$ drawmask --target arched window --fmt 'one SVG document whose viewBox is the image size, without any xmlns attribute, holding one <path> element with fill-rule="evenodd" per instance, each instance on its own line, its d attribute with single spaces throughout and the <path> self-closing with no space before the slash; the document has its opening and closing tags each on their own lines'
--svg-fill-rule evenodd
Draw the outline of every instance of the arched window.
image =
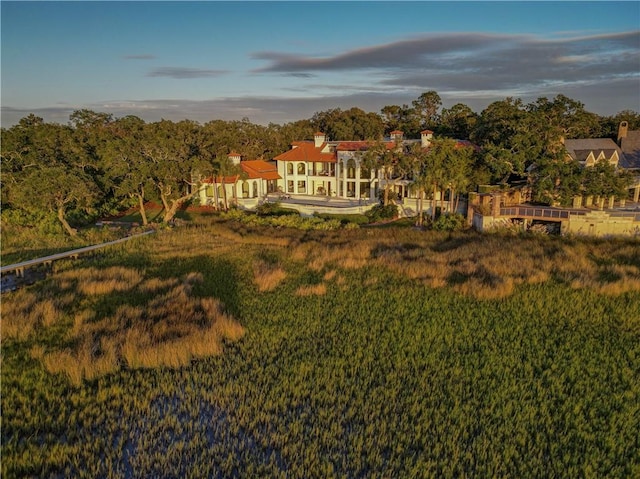
<svg viewBox="0 0 640 479">
<path fill-rule="evenodd" d="M 304 175 L 305 173 L 305 168 L 306 170 L 305 163 L 300 162 L 302 163 L 298 163 L 297 168 L 297 173 L 300 175 Z"/>
<path fill-rule="evenodd" d="M 254 181 L 253 184 L 253 198 L 257 198 L 258 196 L 258 185 L 257 181 Z"/>
<path fill-rule="evenodd" d="M 244 198 L 248 198 L 249 196 L 249 183 L 245 181 L 243 182 L 242 183 L 242 197 Z"/>
<path fill-rule="evenodd" d="M 287 163 L 287 174 L 289 175 L 293 175 L 293 164 L 291 163 Z"/>
</svg>

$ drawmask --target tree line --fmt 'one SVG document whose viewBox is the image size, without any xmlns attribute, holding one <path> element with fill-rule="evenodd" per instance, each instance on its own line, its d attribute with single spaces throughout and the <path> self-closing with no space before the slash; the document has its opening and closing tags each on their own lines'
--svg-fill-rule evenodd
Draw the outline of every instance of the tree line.
<svg viewBox="0 0 640 479">
<path fill-rule="evenodd" d="M 403 152 L 402 160 L 374 147 L 379 157 L 368 156 L 369 166 L 391 171 L 389 164 L 394 163 L 394 176 L 404 168 L 409 168 L 420 198 L 446 188 L 459 193 L 470 191 L 480 184 L 507 184 L 515 178 L 529 179 L 536 201 L 567 203 L 573 195 L 581 193 L 622 196 L 630 179 L 603 164 L 591 169 L 582 169 L 574 162 L 567 161 L 562 145 L 563 138 L 616 137 L 619 121 L 628 121 L 630 129 L 640 129 L 640 114 L 628 110 L 607 118 L 587 111 L 582 103 L 558 94 L 554 99 L 541 98 L 527 105 L 515 97 L 494 102 L 479 114 L 460 103 L 445 109 L 437 92 L 427 91 L 409 105 L 386 105 L 379 113 L 367 112 L 355 107 L 345 110 L 338 108 L 317 112 L 310 118 L 284 124 L 256 125 L 245 119 L 238 121 L 215 120 L 202 124 L 191 120 L 147 122 L 136 116 L 115 118 L 110 114 L 83 109 L 71 113 L 68 124 L 48 123 L 33 114 L 24 117 L 13 127 L 1 129 L 1 201 L 3 222 L 34 223 L 45 217 L 55 217 L 69 234 L 76 235 L 75 227 L 132 206 L 139 206 L 143 222 L 147 222 L 144 205 L 148 201 L 160 202 L 164 209 L 163 221 L 171 221 L 179 207 L 190 200 L 197 178 L 193 177 L 195 170 L 203 177 L 215 175 L 226 176 L 239 173 L 227 156 L 233 150 L 248 158 L 271 159 L 289 148 L 293 141 L 313 139 L 314 132 L 321 131 L 331 139 L 379 141 L 393 130 L 402 130 L 406 138 L 418 138 L 425 128 L 434 131 L 435 139 L 429 154 L 417 149 Z M 469 139 L 476 149 L 458 148 L 451 138 Z"/>
</svg>

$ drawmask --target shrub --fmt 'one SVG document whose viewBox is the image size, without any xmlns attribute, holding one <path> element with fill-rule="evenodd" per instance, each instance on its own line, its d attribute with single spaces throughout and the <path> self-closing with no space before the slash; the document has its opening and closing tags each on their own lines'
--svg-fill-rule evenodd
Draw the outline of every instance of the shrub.
<svg viewBox="0 0 640 479">
<path fill-rule="evenodd" d="M 397 205 L 391 204 L 387 205 L 376 205 L 370 210 L 365 213 L 369 220 L 369 222 L 373 223 L 384 220 L 396 218 L 398 215 L 398 209 Z"/>
<path fill-rule="evenodd" d="M 433 223 L 433 229 L 439 231 L 455 231 L 463 229 L 465 226 L 465 219 L 462 215 L 457 213 L 451 214 L 444 214 L 438 217 Z"/>
<path fill-rule="evenodd" d="M 341 214 L 319 213 L 315 212 L 313 216 L 326 220 L 338 220 L 345 227 L 351 227 L 351 228 L 368 223 L 369 219 L 366 215 L 362 214 Z"/>
<path fill-rule="evenodd" d="M 283 208 L 279 202 L 269 203 L 271 202 L 266 202 L 259 205 L 255 208 L 255 211 L 258 216 L 275 216 L 292 215 L 296 215 L 300 214 L 296 211 L 288 208 Z"/>
</svg>

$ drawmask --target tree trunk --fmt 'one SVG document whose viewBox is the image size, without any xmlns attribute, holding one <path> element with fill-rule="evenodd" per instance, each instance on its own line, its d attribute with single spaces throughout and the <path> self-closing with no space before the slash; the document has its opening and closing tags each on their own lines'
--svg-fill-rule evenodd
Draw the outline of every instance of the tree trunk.
<svg viewBox="0 0 640 479">
<path fill-rule="evenodd" d="M 139 205 L 139 210 L 142 220 L 144 226 L 148 225 L 148 220 L 146 215 L 146 211 L 144 205 L 144 191 L 143 189 L 141 193 L 137 193 Z"/>
<path fill-rule="evenodd" d="M 160 195 L 163 206 L 163 209 L 166 215 L 167 213 L 170 209 L 167 199 L 163 191 L 161 189 L 161 191 Z"/>
<path fill-rule="evenodd" d="M 215 209 L 218 210 L 219 210 L 219 203 L 220 199 L 218 195 L 219 194 L 218 189 L 218 187 L 215 175 L 214 175 L 213 179 L 214 191 L 214 195 Z"/>
<path fill-rule="evenodd" d="M 222 183 L 223 191 L 223 198 L 225 211 L 228 211 L 229 207 L 228 206 L 228 201 L 226 187 L 224 183 L 224 178 Z"/>
<path fill-rule="evenodd" d="M 383 205 L 386 206 L 389 204 L 389 188 L 390 186 L 389 179 L 385 168 L 384 173 L 385 185 L 383 199 Z"/>
<path fill-rule="evenodd" d="M 432 207 L 432 211 L 431 216 L 432 220 L 435 220 L 436 214 L 436 210 L 437 202 L 436 198 L 437 188 L 437 184 L 434 184 L 433 187 Z"/>
<path fill-rule="evenodd" d="M 196 194 L 194 193 L 190 193 L 175 200 L 171 200 L 172 203 L 170 207 L 166 209 L 165 214 L 162 221 L 166 223 L 171 221 L 175 216 L 179 208 L 188 200 Z"/>
<path fill-rule="evenodd" d="M 77 230 L 71 227 L 66 220 L 65 216 L 64 215 L 64 208 L 62 207 L 58 207 L 57 212 L 57 216 L 64 228 L 69 234 L 69 235 L 73 237 L 77 236 Z"/>
<path fill-rule="evenodd" d="M 423 206 L 424 190 L 422 187 L 419 191 L 418 200 L 418 213 L 417 226 L 422 227 L 423 225 Z"/>
</svg>

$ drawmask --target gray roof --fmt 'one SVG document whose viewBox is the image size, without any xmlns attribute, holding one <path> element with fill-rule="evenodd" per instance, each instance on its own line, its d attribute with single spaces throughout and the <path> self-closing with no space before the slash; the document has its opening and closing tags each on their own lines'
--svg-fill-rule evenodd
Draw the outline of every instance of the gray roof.
<svg viewBox="0 0 640 479">
<path fill-rule="evenodd" d="M 610 138 L 597 138 L 595 139 L 571 139 L 565 140 L 564 144 L 567 151 L 571 157 L 579 161 L 584 162 L 592 151 L 596 160 L 602 152 L 607 159 L 611 157 L 616 151 L 620 160 L 619 164 L 622 168 L 624 160 L 623 161 L 624 154 L 620 147 Z"/>
<path fill-rule="evenodd" d="M 621 158 L 620 165 L 622 168 L 629 169 L 640 169 L 640 130 L 635 130 L 633 131 L 628 131 L 626 137 L 621 139 L 621 148 L 624 155 L 624 159 Z"/>
</svg>

